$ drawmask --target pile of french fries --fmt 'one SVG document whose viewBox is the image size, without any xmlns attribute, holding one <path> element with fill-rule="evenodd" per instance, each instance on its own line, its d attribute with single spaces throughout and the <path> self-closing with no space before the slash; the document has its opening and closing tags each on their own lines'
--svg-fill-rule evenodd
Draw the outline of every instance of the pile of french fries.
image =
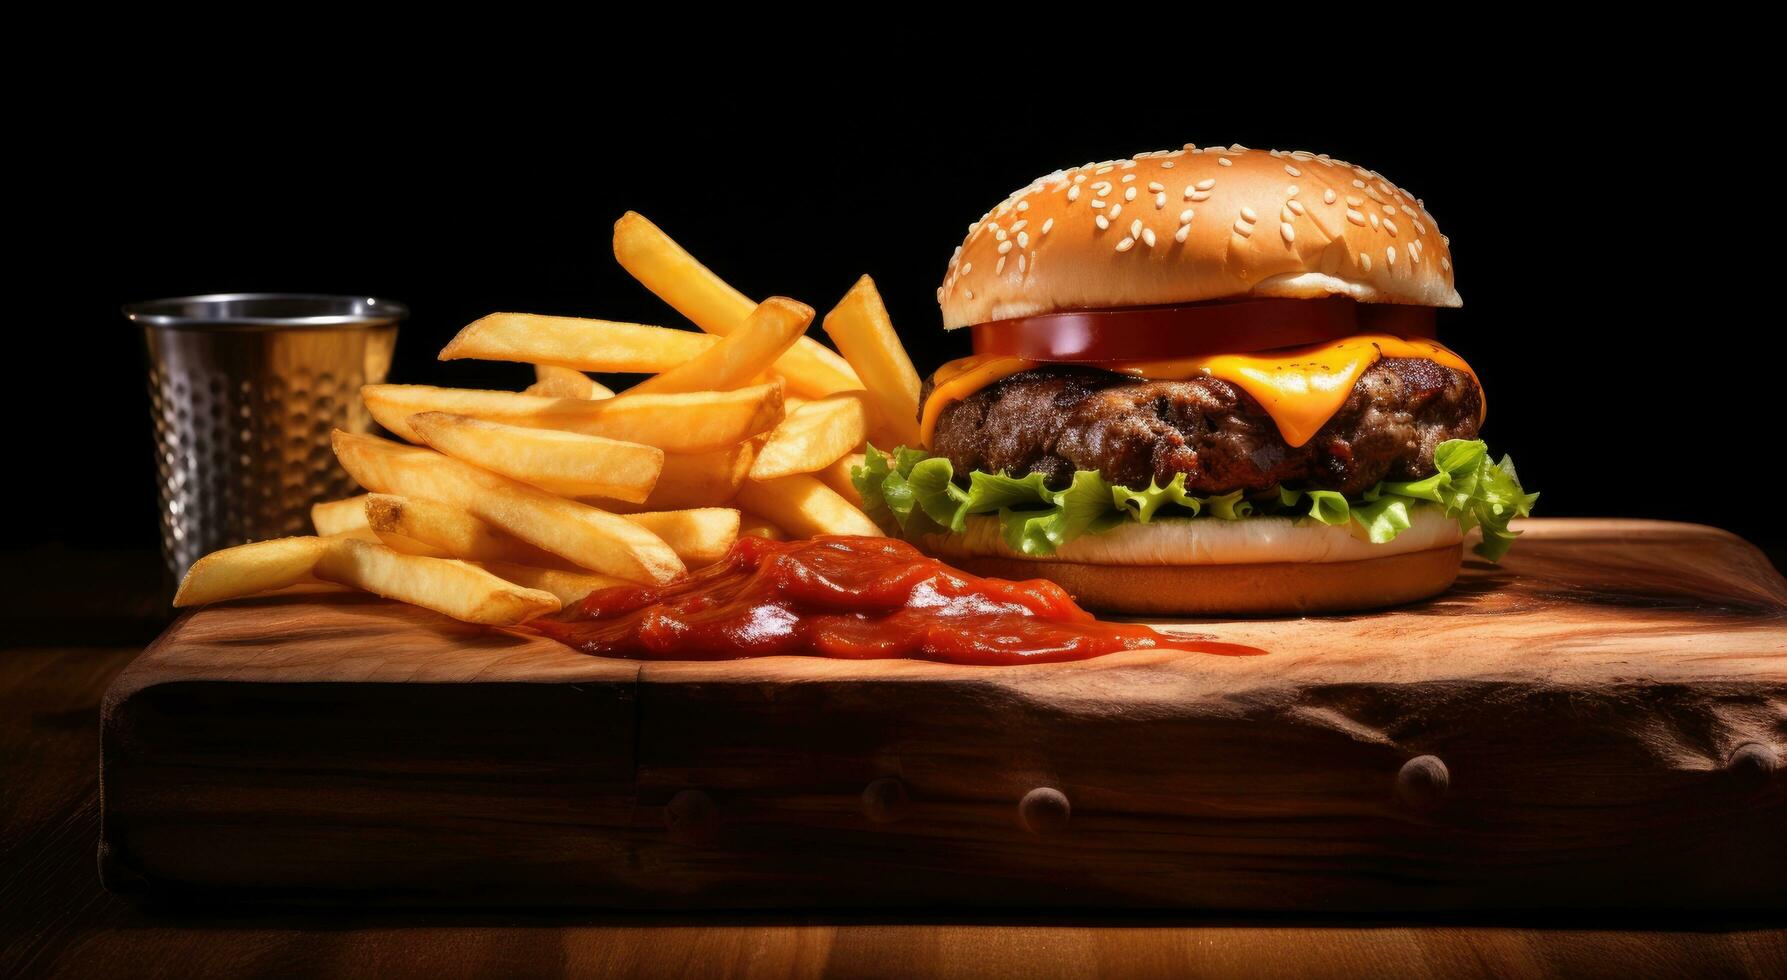
<svg viewBox="0 0 1787 980">
<path fill-rule="evenodd" d="M 780 538 L 835 534 L 879 535 L 849 480 L 866 443 L 916 445 L 919 378 L 869 277 L 863 276 L 822 322 L 842 356 L 807 336 L 814 309 L 781 296 L 754 303 L 709 270 L 648 220 L 630 212 L 615 225 L 614 253 L 628 272 L 697 327 L 698 331 L 588 319 L 498 312 L 468 325 L 440 352 L 440 359 L 476 358 L 533 364 L 537 381 L 521 393 L 388 384 L 366 386 L 361 395 L 375 421 L 404 442 L 338 431 L 333 446 L 341 465 L 369 493 L 313 507 L 314 535 L 250 543 L 208 555 L 191 567 L 174 601 L 181 607 L 259 595 L 353 587 L 473 623 L 514 626 L 617 584 L 664 584 L 724 556 L 742 533 Z M 619 394 L 584 373 L 647 375 Z"/>
</svg>

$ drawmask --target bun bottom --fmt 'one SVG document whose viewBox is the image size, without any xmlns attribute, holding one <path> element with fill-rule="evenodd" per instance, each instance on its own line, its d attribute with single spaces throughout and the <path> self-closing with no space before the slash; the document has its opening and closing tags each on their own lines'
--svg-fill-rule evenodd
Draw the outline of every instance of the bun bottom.
<svg viewBox="0 0 1787 980">
<path fill-rule="evenodd" d="M 1059 583 L 1084 607 L 1098 612 L 1142 616 L 1269 615 L 1336 612 L 1380 608 L 1428 598 L 1446 590 L 1456 580 L 1463 557 L 1460 544 L 1369 559 L 1332 562 L 1286 562 L 1246 564 L 1122 565 L 990 556 L 951 556 L 951 563 L 978 575 L 1020 580 L 1042 578 Z"/>
</svg>

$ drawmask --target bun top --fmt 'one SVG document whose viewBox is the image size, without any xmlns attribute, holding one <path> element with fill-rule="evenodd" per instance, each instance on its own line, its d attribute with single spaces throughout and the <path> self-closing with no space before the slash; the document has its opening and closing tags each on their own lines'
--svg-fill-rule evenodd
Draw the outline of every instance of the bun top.
<svg viewBox="0 0 1787 980">
<path fill-rule="evenodd" d="M 1094 163 L 1044 176 L 1013 194 L 969 227 L 967 238 L 951 259 L 938 296 L 946 329 L 1066 310 L 1178 304 L 1241 297 L 1319 298 L 1339 294 L 1360 302 L 1459 307 L 1448 242 L 1421 201 L 1372 170 L 1307 151 L 1253 150 L 1238 145 L 1200 149 L 1188 144 L 1180 150 L 1136 154 L 1132 159 Z"/>
</svg>

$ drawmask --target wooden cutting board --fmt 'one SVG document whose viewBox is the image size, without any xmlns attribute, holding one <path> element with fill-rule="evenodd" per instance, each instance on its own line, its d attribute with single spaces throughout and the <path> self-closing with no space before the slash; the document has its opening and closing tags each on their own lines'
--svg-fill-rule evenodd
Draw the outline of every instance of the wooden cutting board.
<svg viewBox="0 0 1787 980">
<path fill-rule="evenodd" d="M 353 597 L 288 598 L 213 607 L 183 617 L 118 678 L 104 703 L 102 872 L 111 888 L 160 897 L 214 895 L 279 901 L 671 907 L 918 906 L 1120 906 L 1332 910 L 1649 906 L 1780 907 L 1787 889 L 1787 585 L 1755 548 L 1723 531 L 1688 524 L 1538 519 L 1501 567 L 1472 560 L 1449 594 L 1400 610 L 1341 617 L 1164 624 L 1168 628 L 1269 649 L 1251 659 L 1151 650 L 1068 664 L 997 668 L 786 658 L 710 663 L 647 663 L 591 658 L 534 635 L 476 629 L 398 604 Z"/>
</svg>

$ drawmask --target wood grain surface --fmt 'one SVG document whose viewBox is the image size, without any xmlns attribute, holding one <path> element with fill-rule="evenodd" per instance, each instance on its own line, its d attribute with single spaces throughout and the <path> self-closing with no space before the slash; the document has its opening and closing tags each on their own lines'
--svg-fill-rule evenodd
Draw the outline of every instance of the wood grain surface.
<svg viewBox="0 0 1787 980">
<path fill-rule="evenodd" d="M 152 600 L 156 558 L 146 554 L 144 584 L 120 581 L 109 605 L 88 606 L 78 585 L 90 581 L 94 563 L 120 568 L 137 556 L 11 555 L 6 573 L 27 571 L 38 598 L 22 606 L 32 645 L 18 645 L 11 609 L 0 610 L 0 951 L 0 976 L 445 976 L 509 975 L 878 977 L 906 973 L 949 977 L 1224 976 L 1784 976 L 1787 967 L 1787 909 L 1738 918 L 1681 912 L 1493 915 L 1391 919 L 1187 915 L 1031 914 L 636 913 L 324 910 L 248 912 L 228 905 L 198 909 L 147 908 L 102 890 L 92 862 L 98 831 L 98 733 L 100 695 L 141 646 L 94 645 L 141 628 L 117 615 Z"/>
<path fill-rule="evenodd" d="M 118 678 L 105 700 L 103 866 L 114 888 L 155 896 L 222 894 L 289 901 L 691 907 L 1147 907 L 1354 911 L 1486 908 L 1776 907 L 1787 901 L 1787 793 L 1776 763 L 1787 744 L 1787 585 L 1755 548 L 1704 526 L 1624 521 L 1537 521 L 1502 567 L 1470 562 L 1453 591 L 1415 607 L 1352 617 L 1164 624 L 1165 628 L 1269 649 L 1254 659 L 1155 650 L 1058 665 L 1000 668 L 786 658 L 720 663 L 637 663 L 585 657 L 539 637 L 466 628 L 421 611 L 371 600 L 310 597 L 211 608 L 186 617 Z"/>
</svg>

